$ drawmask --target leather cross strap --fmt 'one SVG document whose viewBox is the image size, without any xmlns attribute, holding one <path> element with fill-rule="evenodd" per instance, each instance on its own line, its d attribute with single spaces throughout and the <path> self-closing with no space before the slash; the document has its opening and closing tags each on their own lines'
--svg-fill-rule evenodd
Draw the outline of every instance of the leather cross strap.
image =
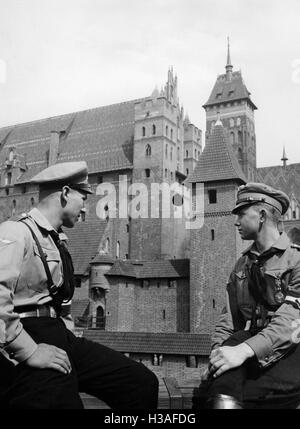
<svg viewBox="0 0 300 429">
<path fill-rule="evenodd" d="M 39 241 L 36 235 L 30 225 L 25 222 L 21 220 L 20 221 L 28 227 L 37 246 L 39 251 L 42 262 L 43 263 L 47 278 L 47 285 L 50 296 L 54 297 L 57 293 L 58 293 L 59 289 L 53 282 L 52 276 L 50 272 L 48 264 L 46 260 L 46 257 L 43 251 Z"/>
</svg>

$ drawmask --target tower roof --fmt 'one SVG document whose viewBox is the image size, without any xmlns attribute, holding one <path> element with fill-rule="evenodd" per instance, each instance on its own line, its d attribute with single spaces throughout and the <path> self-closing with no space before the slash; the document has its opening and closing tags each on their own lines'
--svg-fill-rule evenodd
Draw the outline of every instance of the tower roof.
<svg viewBox="0 0 300 429">
<path fill-rule="evenodd" d="M 226 74 L 222 74 L 218 76 L 215 84 L 208 100 L 203 106 L 205 108 L 209 106 L 221 104 L 226 102 L 230 102 L 245 99 L 249 102 L 254 110 L 258 109 L 257 108 L 250 98 L 251 93 L 248 90 L 243 80 L 242 76 L 241 71 L 234 71 L 231 76 L 231 80 L 228 80 Z"/>
<path fill-rule="evenodd" d="M 225 130 L 220 120 L 220 124 L 216 124 L 209 138 L 194 170 L 188 179 L 189 183 L 211 182 L 225 180 L 237 180 L 246 184 L 246 178 L 238 162 L 228 141 Z"/>
<path fill-rule="evenodd" d="M 288 159 L 286 155 L 285 145 L 283 148 L 283 154 L 281 160 L 283 161 L 287 161 Z"/>
<path fill-rule="evenodd" d="M 231 63 L 230 48 L 230 46 L 229 37 L 227 38 L 228 42 L 227 55 L 227 59 L 226 70 L 229 66 L 231 68 L 233 67 Z"/>
</svg>

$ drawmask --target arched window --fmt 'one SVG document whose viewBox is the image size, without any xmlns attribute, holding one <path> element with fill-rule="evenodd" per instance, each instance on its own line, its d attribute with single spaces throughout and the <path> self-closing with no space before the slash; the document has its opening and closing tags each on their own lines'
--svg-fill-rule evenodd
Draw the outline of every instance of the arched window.
<svg viewBox="0 0 300 429">
<path fill-rule="evenodd" d="M 238 150 L 238 160 L 241 161 L 243 160 L 243 155 L 242 150 L 240 147 Z"/>
<path fill-rule="evenodd" d="M 197 150 L 195 148 L 194 152 L 195 156 L 195 159 L 197 159 Z"/>
<path fill-rule="evenodd" d="M 144 127 L 142 127 L 142 136 L 145 137 L 146 133 L 146 128 Z"/>
<path fill-rule="evenodd" d="M 188 150 L 186 150 L 186 158 L 188 158 Z"/>
<path fill-rule="evenodd" d="M 12 203 L 13 206 L 12 211 L 13 216 L 14 215 L 16 211 L 16 200 L 13 200 Z"/>
<path fill-rule="evenodd" d="M 165 130 L 166 130 L 165 133 L 167 137 L 168 135 L 168 126 L 167 124 Z"/>
<path fill-rule="evenodd" d="M 117 241 L 116 250 L 116 258 L 119 259 L 120 257 L 120 243 L 121 242 Z"/>
<path fill-rule="evenodd" d="M 151 155 L 151 146 L 148 144 L 147 143 L 146 150 L 146 157 L 152 156 Z"/>
<path fill-rule="evenodd" d="M 156 127 L 153 123 L 152 128 L 152 134 L 155 135 L 156 133 Z"/>
<path fill-rule="evenodd" d="M 165 169 L 165 178 L 169 177 L 168 176 L 168 171 L 169 170 Z"/>
<path fill-rule="evenodd" d="M 96 328 L 103 330 L 104 330 L 105 326 L 105 321 L 104 308 L 103 310 L 102 306 L 98 306 L 96 312 Z"/>
<path fill-rule="evenodd" d="M 167 159 L 168 155 L 168 144 L 166 144 L 165 149 L 165 156 Z"/>
<path fill-rule="evenodd" d="M 171 174 L 171 181 L 173 181 L 173 172 L 169 173 Z"/>
<path fill-rule="evenodd" d="M 108 237 L 105 241 L 105 249 L 104 247 L 105 253 L 109 253 L 110 249 L 110 241 Z"/>
<path fill-rule="evenodd" d="M 173 129 L 171 129 L 171 140 L 173 140 Z"/>
<path fill-rule="evenodd" d="M 181 148 L 177 147 L 177 159 L 179 162 L 180 158 L 180 149 Z"/>
<path fill-rule="evenodd" d="M 241 124 L 241 120 L 239 116 L 237 119 L 237 126 L 240 126 Z"/>
<path fill-rule="evenodd" d="M 229 121 L 230 123 L 230 127 L 234 127 L 234 119 L 232 118 L 231 117 Z"/>
<path fill-rule="evenodd" d="M 170 151 L 170 160 L 174 159 L 173 158 L 173 149 L 171 146 Z"/>
</svg>

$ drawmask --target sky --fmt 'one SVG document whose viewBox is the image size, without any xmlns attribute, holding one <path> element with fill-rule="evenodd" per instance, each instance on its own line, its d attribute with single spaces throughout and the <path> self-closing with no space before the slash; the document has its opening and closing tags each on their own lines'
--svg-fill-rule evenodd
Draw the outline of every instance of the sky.
<svg viewBox="0 0 300 429">
<path fill-rule="evenodd" d="M 241 69 L 244 80 L 258 109 L 255 113 L 258 167 L 280 164 L 284 145 L 289 164 L 300 162 L 300 118 L 299 114 L 300 82 L 300 0 L 74 0 L 0 0 L 0 127 L 150 96 L 156 85 L 159 89 L 166 82 L 168 69 L 171 65 L 178 77 L 178 97 L 193 124 L 205 131 L 205 112 L 202 106 L 207 100 L 215 82 L 217 75 L 225 72 L 227 36 L 230 37 L 232 63 L 235 71 Z"/>
</svg>

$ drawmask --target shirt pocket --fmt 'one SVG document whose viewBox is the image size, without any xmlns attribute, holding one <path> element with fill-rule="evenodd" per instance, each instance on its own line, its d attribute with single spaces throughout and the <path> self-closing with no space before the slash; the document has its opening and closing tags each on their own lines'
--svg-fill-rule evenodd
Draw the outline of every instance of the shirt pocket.
<svg viewBox="0 0 300 429">
<path fill-rule="evenodd" d="M 41 292 L 47 288 L 47 276 L 45 268 L 38 248 L 34 245 L 33 252 L 34 250 L 34 260 L 35 272 L 31 278 L 27 283 L 28 288 L 37 291 Z M 48 267 L 54 284 L 60 285 L 62 279 L 61 272 L 61 263 L 59 251 L 54 249 L 50 249 L 42 247 L 42 250 L 45 256 Z"/>
<path fill-rule="evenodd" d="M 267 302 L 271 305 L 277 305 L 282 303 L 276 299 L 276 294 L 282 292 L 285 297 L 288 289 L 288 284 L 291 271 L 291 268 L 273 268 L 271 269 L 266 269 L 264 273 L 264 277 L 266 282 L 266 296 Z"/>
</svg>

